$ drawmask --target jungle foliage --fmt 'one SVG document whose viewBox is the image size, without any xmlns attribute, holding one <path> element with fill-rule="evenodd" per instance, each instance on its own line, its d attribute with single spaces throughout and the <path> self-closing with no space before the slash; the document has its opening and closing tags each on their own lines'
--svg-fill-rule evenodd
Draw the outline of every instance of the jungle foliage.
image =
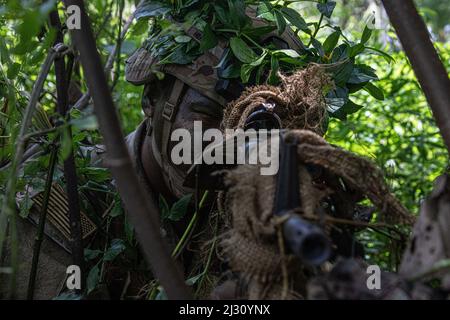
<svg viewBox="0 0 450 320">
<path fill-rule="evenodd" d="M 287 72 L 311 62 L 328 65 L 337 86 L 326 95 L 330 119 L 326 139 L 331 143 L 372 159 L 382 168 L 394 193 L 409 210 L 416 214 L 421 200 L 430 192 L 433 180 L 445 171 L 449 164 L 448 156 L 422 91 L 392 29 L 370 30 L 363 21 L 364 10 L 371 1 L 339 2 L 325 0 L 315 1 L 211 1 L 191 0 L 169 1 L 149 1 L 139 11 L 125 39 L 120 39 L 123 23 L 134 10 L 138 0 L 93 0 L 86 2 L 96 37 L 98 48 L 105 63 L 116 43 L 120 48 L 110 75 L 112 93 L 119 111 L 124 131 L 128 134 L 139 124 L 143 116 L 140 106 L 142 89 L 129 84 L 124 80 L 123 67 L 125 59 L 144 42 L 150 44 L 165 63 L 188 63 L 202 52 L 213 47 L 221 36 L 231 40 L 231 53 L 226 57 L 233 60 L 227 76 L 248 82 L 253 77 L 257 83 L 265 70 L 270 73 L 269 83 L 277 84 L 277 71 Z M 41 65 L 55 40 L 55 32 L 47 23 L 49 13 L 57 4 L 63 21 L 63 5 L 55 0 L 42 1 L 2 0 L 0 4 L 0 167 L 0 203 L 4 195 L 6 183 L 9 177 L 8 164 L 13 155 L 19 126 Z M 119 197 L 110 182 L 108 170 L 92 166 L 90 155 L 84 147 L 101 142 L 92 105 L 82 110 L 71 110 L 70 119 L 63 119 L 55 111 L 55 75 L 53 70 L 49 76 L 32 125 L 30 141 L 47 146 L 60 141 L 59 165 L 54 175 L 54 181 L 65 184 L 60 165 L 72 149 L 75 153 L 82 209 L 100 224 L 105 232 L 117 218 L 125 218 Z M 126 221 L 122 239 L 110 239 L 105 249 L 91 248 L 86 250 L 85 257 L 92 265 L 88 278 L 88 290 L 94 290 L 104 277 L 103 266 L 118 257 L 131 266 L 136 262 L 136 244 L 131 227 Z M 23 194 L 23 200 L 18 203 L 20 216 L 26 217 L 32 204 L 32 199 L 27 196 L 30 188 L 36 191 L 43 191 L 50 155 L 44 151 L 40 156 L 26 164 L 17 179 L 17 191 Z M 393 252 L 398 243 L 390 234 L 383 234 L 370 230 L 358 235 L 367 248 L 367 258 L 387 270 L 395 270 L 399 259 Z M 442 1 L 416 1 L 436 36 L 436 47 L 450 73 L 450 47 L 442 19 L 429 19 L 440 15 Z M 282 32 L 291 26 L 305 44 L 302 53 L 260 46 L 257 41 L 260 34 L 269 30 Z M 260 30 L 251 29 L 243 11 L 246 5 L 258 3 L 258 14 L 270 21 L 270 26 Z M 107 210 L 107 220 L 103 222 L 94 217 L 102 216 L 82 194 L 83 189 L 107 194 L 104 206 Z M 183 28 L 169 26 L 169 16 L 180 23 L 196 25 L 206 33 L 202 43 L 197 44 L 184 34 Z M 162 205 L 165 216 L 179 219 L 181 207 L 185 209 L 186 198 L 176 206 Z M 79 85 L 78 92 L 87 92 L 81 69 L 75 68 L 73 78 Z M 192 275 L 191 284 L 202 278 L 197 275 Z M 65 42 L 70 44 L 70 36 L 65 34 Z M 57 129 L 53 129 L 53 123 L 60 123 Z M 156 29 L 159 41 L 154 42 Z M 72 127 L 72 137 L 66 128 Z"/>
</svg>

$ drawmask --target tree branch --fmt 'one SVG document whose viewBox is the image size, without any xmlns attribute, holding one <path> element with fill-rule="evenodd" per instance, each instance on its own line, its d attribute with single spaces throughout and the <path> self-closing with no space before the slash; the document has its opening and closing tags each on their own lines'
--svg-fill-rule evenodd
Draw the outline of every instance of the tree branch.
<svg viewBox="0 0 450 320">
<path fill-rule="evenodd" d="M 12 295 L 14 294 L 15 280 L 18 264 L 17 247 L 15 231 L 16 216 L 17 214 L 14 200 L 15 198 L 17 178 L 19 174 L 19 165 L 22 161 L 26 142 L 24 138 L 28 130 L 31 126 L 31 122 L 41 93 L 46 79 L 55 58 L 63 52 L 57 51 L 52 47 L 42 66 L 38 77 L 33 88 L 30 99 L 24 113 L 20 129 L 16 141 L 16 146 L 6 187 L 5 198 L 2 204 L 0 219 L 0 257 L 2 257 L 4 240 L 6 239 L 6 235 L 8 223 L 8 219 L 11 219 L 12 230 L 11 234 L 12 238 L 11 249 L 11 263 L 12 267 L 11 282 Z M 65 50 L 61 46 L 58 50 Z"/>
<path fill-rule="evenodd" d="M 118 117 L 109 88 L 104 71 L 101 66 L 101 61 L 96 46 L 89 20 L 82 0 L 64 0 L 65 6 L 76 5 L 81 9 L 81 30 L 72 30 L 73 41 L 80 53 L 80 57 L 89 89 L 92 95 L 94 103 L 94 111 L 98 119 L 100 130 L 103 136 L 107 151 L 107 161 L 117 184 L 118 189 L 134 227 L 139 241 L 143 249 L 146 258 L 153 270 L 154 275 L 158 278 L 170 299 L 187 299 L 191 297 L 190 293 L 184 282 L 183 276 L 171 258 L 167 247 L 161 237 L 159 225 L 159 211 L 153 197 L 144 194 L 135 172 L 125 144 Z"/>
<path fill-rule="evenodd" d="M 70 238 L 71 248 L 71 252 L 73 264 L 78 266 L 81 271 L 81 290 L 83 290 L 85 285 L 84 260 L 84 250 L 82 240 L 82 233 L 80 209 L 78 191 L 78 181 L 76 171 L 73 149 L 64 161 L 63 168 L 66 185 L 66 189 L 68 200 L 69 215 L 71 239 Z M 67 69 L 64 56 L 56 58 L 54 62 L 57 97 L 57 111 L 61 116 L 67 120 L 71 117 L 68 111 L 68 91 L 70 72 L 72 68 L 70 64 Z M 62 45 L 64 40 L 64 36 L 62 32 L 62 27 L 57 8 L 50 13 L 50 22 L 52 27 L 56 29 L 56 33 L 55 46 Z M 70 139 L 72 139 L 72 134 L 71 127 L 69 124 L 68 128 Z"/>
</svg>

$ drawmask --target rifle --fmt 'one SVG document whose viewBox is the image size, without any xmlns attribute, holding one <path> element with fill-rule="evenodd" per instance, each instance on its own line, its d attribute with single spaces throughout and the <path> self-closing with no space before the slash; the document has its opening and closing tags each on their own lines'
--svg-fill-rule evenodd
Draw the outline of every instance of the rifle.
<svg viewBox="0 0 450 320">
<path fill-rule="evenodd" d="M 285 241 L 289 250 L 306 264 L 312 266 L 317 266 L 328 260 L 331 254 L 331 244 L 323 230 L 318 226 L 308 222 L 293 211 L 301 206 L 300 198 L 298 169 L 297 142 L 284 142 L 283 131 L 280 131 L 280 153 L 281 157 L 280 166 L 277 176 L 277 180 L 274 209 L 273 214 L 280 217 L 289 216 L 283 224 L 283 233 Z M 190 170 L 184 184 L 185 186 L 196 187 L 195 181 L 199 182 L 198 187 L 207 189 L 222 190 L 226 188 L 223 182 L 222 176 L 214 173 L 224 169 L 232 169 L 236 165 L 193 165 Z M 256 131 L 263 129 L 269 130 L 274 129 L 281 129 L 281 120 L 271 109 L 274 105 L 267 105 L 263 104 L 249 115 L 244 126 L 244 130 L 252 129 Z M 247 150 L 251 147 L 246 146 Z"/>
<path fill-rule="evenodd" d="M 290 251 L 305 263 L 311 266 L 317 266 L 329 259 L 331 252 L 331 246 L 328 238 L 321 228 L 314 224 L 308 222 L 292 211 L 301 206 L 300 197 L 297 146 L 297 142 L 287 142 L 280 138 L 281 143 L 280 147 L 281 157 L 280 167 L 277 178 L 275 201 L 273 214 L 280 217 L 288 216 L 282 227 L 285 241 Z"/>
</svg>

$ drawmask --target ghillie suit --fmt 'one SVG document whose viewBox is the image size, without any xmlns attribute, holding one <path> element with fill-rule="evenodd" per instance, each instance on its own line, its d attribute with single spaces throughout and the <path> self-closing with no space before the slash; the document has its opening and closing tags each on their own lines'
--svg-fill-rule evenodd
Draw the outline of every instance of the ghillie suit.
<svg viewBox="0 0 450 320">
<path fill-rule="evenodd" d="M 228 106 L 223 123 L 223 128 L 232 128 L 243 127 L 246 119 L 258 106 L 264 103 L 273 103 L 284 127 L 305 129 L 287 131 L 284 136 L 285 141 L 297 141 L 299 183 L 301 206 L 290 213 L 320 224 L 330 235 L 333 230 L 341 230 L 340 225 L 368 225 L 371 215 L 365 217 L 358 214 L 362 210 L 358 203 L 367 197 L 380 212 L 382 220 L 388 223 L 411 224 L 414 219 L 390 192 L 383 179 L 381 171 L 370 161 L 330 145 L 320 136 L 323 132 L 323 123 L 326 117 L 325 108 L 322 93 L 324 87 L 330 85 L 327 76 L 319 66 L 312 66 L 287 77 L 282 77 L 281 87 L 260 86 L 248 89 L 239 100 Z M 223 234 L 220 243 L 223 258 L 234 272 L 238 273 L 246 291 L 245 296 L 251 299 L 291 299 L 305 296 L 305 278 L 312 271 L 292 254 L 286 251 L 281 231 L 281 226 L 285 220 L 273 215 L 276 190 L 276 176 L 264 176 L 259 174 L 259 166 L 244 165 L 228 172 L 225 179 L 228 187 L 222 205 L 224 213 L 232 216 L 232 228 Z M 314 166 L 314 170 L 308 170 L 309 166 Z"/>
<path fill-rule="evenodd" d="M 160 59 L 152 50 L 155 44 L 150 41 L 128 58 L 126 72 L 128 81 L 137 85 L 145 84 L 148 89 L 152 83 L 158 82 L 158 74 L 162 72 L 174 77 L 176 82 L 168 95 L 168 103 L 157 105 L 144 98 L 144 112 L 148 118 L 138 136 L 150 136 L 152 140 L 152 149 L 163 174 L 165 184 L 177 198 L 197 190 L 185 184 L 188 175 L 170 165 L 168 141 L 183 91 L 186 86 L 193 88 L 225 107 L 221 130 L 243 128 L 247 120 L 261 105 L 268 105 L 281 121 L 282 129 L 292 129 L 285 134 L 285 139 L 297 140 L 301 206 L 291 213 L 323 226 L 330 237 L 344 239 L 341 243 L 335 243 L 335 255 L 343 254 L 351 257 L 352 246 L 356 246 L 352 240 L 352 227 L 369 226 L 374 208 L 387 223 L 411 224 L 412 219 L 409 213 L 390 193 L 384 181 L 380 170 L 369 161 L 329 145 L 322 137 L 326 131 L 329 111 L 326 106 L 324 93 L 334 90 L 334 83 L 326 73 L 332 68 L 344 63 L 340 62 L 330 68 L 312 63 L 301 71 L 278 75 L 281 82 L 280 86 L 256 85 L 242 91 L 220 93 L 220 66 L 227 44 L 222 42 L 189 64 L 159 64 Z M 305 297 L 307 280 L 317 271 L 304 265 L 284 248 L 283 238 L 279 230 L 283 221 L 273 216 L 276 177 L 259 175 L 259 166 L 242 166 L 225 172 L 226 191 L 219 194 L 219 213 L 209 213 L 203 224 L 198 226 L 200 236 L 193 236 L 188 249 L 194 253 L 193 263 L 184 271 L 190 275 L 207 274 L 209 284 L 197 284 L 199 296 L 206 297 L 224 278 L 238 279 L 238 285 L 230 285 L 225 291 L 236 290 L 240 293 L 223 292 L 223 286 L 213 290 L 212 297 L 270 298 L 277 299 Z M 282 38 L 291 48 L 301 53 L 304 47 L 288 28 Z M 138 172 L 144 172 L 139 163 L 140 146 L 139 139 L 129 139 L 130 145 L 134 147 Z M 190 28 L 184 32 L 200 44 L 202 37 L 197 28 Z M 370 208 L 358 204 L 368 198 L 376 207 Z M 315 167 L 319 172 L 311 172 L 310 166 Z M 262 22 L 253 18 L 255 24 Z"/>
</svg>

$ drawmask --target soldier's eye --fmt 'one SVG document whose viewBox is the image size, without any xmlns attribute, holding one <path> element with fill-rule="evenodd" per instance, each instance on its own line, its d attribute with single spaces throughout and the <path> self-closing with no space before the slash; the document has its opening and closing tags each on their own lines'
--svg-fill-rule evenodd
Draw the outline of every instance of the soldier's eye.
<svg viewBox="0 0 450 320">
<path fill-rule="evenodd" d="M 222 119 L 223 115 L 223 111 L 222 107 L 211 104 L 195 103 L 194 103 L 190 105 L 191 110 L 194 112 L 203 114 L 212 117 L 216 119 Z"/>
</svg>

